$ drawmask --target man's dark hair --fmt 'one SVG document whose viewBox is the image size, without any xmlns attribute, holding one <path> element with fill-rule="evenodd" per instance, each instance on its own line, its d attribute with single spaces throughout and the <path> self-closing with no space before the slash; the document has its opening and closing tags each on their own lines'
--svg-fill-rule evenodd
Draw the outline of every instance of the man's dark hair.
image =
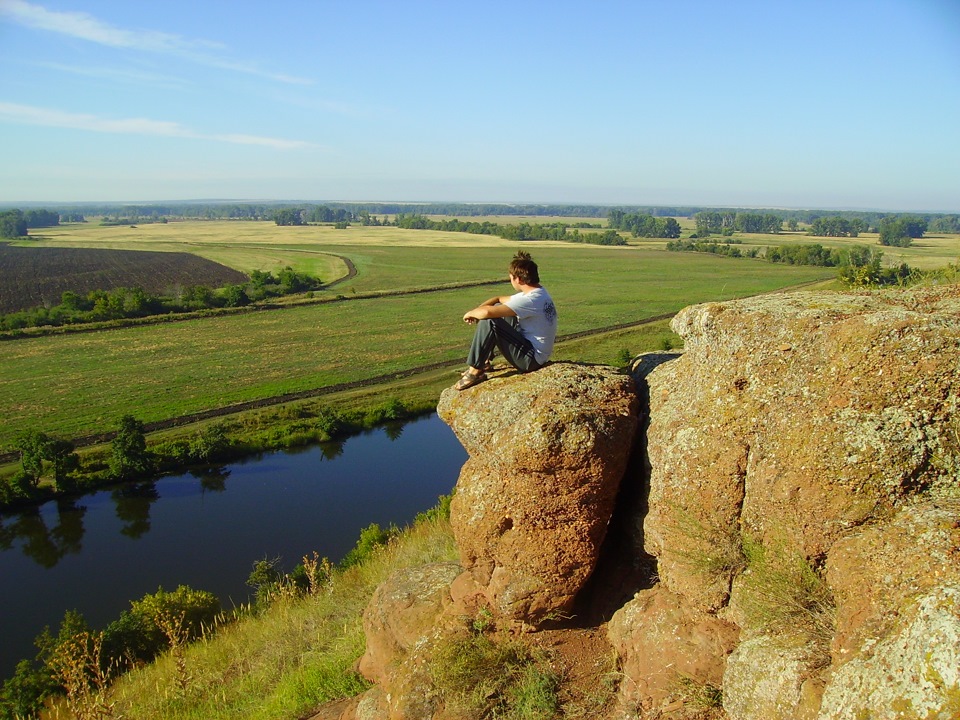
<svg viewBox="0 0 960 720">
<path fill-rule="evenodd" d="M 537 265 L 532 259 L 529 253 L 522 251 L 518 251 L 513 258 L 509 268 L 509 273 L 515 277 L 524 285 L 536 285 L 540 282 Z"/>
</svg>

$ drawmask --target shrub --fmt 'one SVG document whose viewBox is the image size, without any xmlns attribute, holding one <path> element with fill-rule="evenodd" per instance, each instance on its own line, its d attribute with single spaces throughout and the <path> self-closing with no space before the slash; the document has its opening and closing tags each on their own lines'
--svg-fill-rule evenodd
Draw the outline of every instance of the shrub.
<svg viewBox="0 0 960 720">
<path fill-rule="evenodd" d="M 418 513 L 414 519 L 414 525 L 424 522 L 431 522 L 439 520 L 449 520 L 450 516 L 450 507 L 454 492 L 447 495 L 440 495 L 437 505 L 425 511 Z"/>
<path fill-rule="evenodd" d="M 183 632 L 185 639 L 190 640 L 202 636 L 204 629 L 213 626 L 221 612 L 220 602 L 213 593 L 194 589 L 182 584 L 174 592 L 166 592 L 160 587 L 156 593 L 144 595 L 142 599 L 131 602 L 131 610 L 122 612 L 119 619 L 109 624 L 103 634 L 104 652 L 107 657 L 122 658 L 131 662 L 148 662 L 170 646 L 169 638 L 162 625 L 172 618 L 176 620 Z"/>
<path fill-rule="evenodd" d="M 340 564 L 341 569 L 345 569 L 363 562 L 369 558 L 381 547 L 387 544 L 391 538 L 398 534 L 398 529 L 392 526 L 387 529 L 383 529 L 376 523 L 372 523 L 362 530 L 357 543 L 354 548 L 349 551 Z"/>
</svg>

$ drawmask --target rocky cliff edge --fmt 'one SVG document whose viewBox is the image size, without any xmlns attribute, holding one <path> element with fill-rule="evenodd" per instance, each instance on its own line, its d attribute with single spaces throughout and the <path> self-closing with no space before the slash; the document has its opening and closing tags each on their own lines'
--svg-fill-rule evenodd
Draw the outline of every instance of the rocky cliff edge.
<svg viewBox="0 0 960 720">
<path fill-rule="evenodd" d="M 627 374 L 603 367 L 558 362 L 530 375 L 504 374 L 465 392 L 445 391 L 438 409 L 470 454 L 459 479 L 451 517 L 461 561 L 399 574 L 379 588 L 365 616 L 367 651 L 360 670 L 377 685 L 344 713 L 343 718 L 458 718 L 432 686 L 425 662 L 440 637 L 457 632 L 465 616 L 534 636 L 565 626 L 584 628 L 584 599 L 613 613 L 589 621 L 605 633 L 619 664 L 617 700 L 601 711 L 605 718 L 656 717 L 754 719 L 960 718 L 960 286 L 944 286 L 910 291 L 854 294 L 796 293 L 687 307 L 671 325 L 685 339 L 684 353 L 641 356 Z"/>
</svg>

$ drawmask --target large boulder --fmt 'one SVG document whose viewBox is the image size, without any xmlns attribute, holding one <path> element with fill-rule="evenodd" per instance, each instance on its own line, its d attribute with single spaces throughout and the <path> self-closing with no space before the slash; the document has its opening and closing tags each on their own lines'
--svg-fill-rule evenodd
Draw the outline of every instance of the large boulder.
<svg viewBox="0 0 960 720">
<path fill-rule="evenodd" d="M 960 392 L 960 287 L 946 286 L 913 291 L 857 294 L 796 293 L 693 306 L 678 313 L 671 325 L 686 341 L 683 356 L 649 373 L 650 419 L 647 438 L 650 472 L 649 511 L 642 526 L 645 549 L 658 558 L 661 582 L 711 612 L 725 607 L 736 566 L 737 548 L 744 534 L 763 544 L 784 544 L 811 561 L 823 558 L 834 543 L 860 525 L 886 516 L 916 493 L 944 494 L 957 484 Z"/>
<path fill-rule="evenodd" d="M 715 618 L 739 628 L 739 646 L 702 647 L 723 669 L 723 707 L 732 720 L 810 718 L 901 717 L 946 717 L 957 711 L 960 619 L 955 611 L 960 564 L 960 285 L 891 292 L 795 293 L 694 306 L 680 312 L 671 325 L 686 341 L 682 355 L 639 358 L 633 370 L 649 407 L 640 473 L 624 481 L 648 491 L 635 516 L 633 541 L 656 558 L 660 587 L 643 593 L 611 621 L 611 635 L 631 682 L 620 690 L 625 701 L 638 694 L 650 706 L 664 696 L 662 670 L 651 659 L 638 660 L 650 638 L 662 636 L 663 618 Z M 690 647 L 689 628 L 674 619 L 672 648 Z M 677 661 L 675 675 L 689 674 Z"/>
<path fill-rule="evenodd" d="M 532 626 L 569 610 L 578 591 L 593 573 L 635 437 L 638 403 L 632 379 L 610 367 L 555 362 L 534 373 L 501 375 L 466 391 L 446 390 L 438 403 L 439 416 L 450 425 L 470 456 L 459 477 L 451 509 L 451 521 L 463 566 L 475 588 L 497 615 Z"/>
</svg>

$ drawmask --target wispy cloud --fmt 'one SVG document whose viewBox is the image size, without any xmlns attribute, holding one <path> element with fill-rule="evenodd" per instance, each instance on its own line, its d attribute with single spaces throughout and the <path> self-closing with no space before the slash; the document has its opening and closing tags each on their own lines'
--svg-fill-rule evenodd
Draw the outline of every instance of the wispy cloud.
<svg viewBox="0 0 960 720">
<path fill-rule="evenodd" d="M 201 133 L 176 122 L 138 118 L 112 119 L 88 114 L 70 113 L 54 109 L 11 103 L 0 102 L 0 122 L 10 122 L 18 124 L 75 129 L 93 132 L 173 137 L 215 141 L 234 144 L 263 146 L 281 150 L 316 148 L 316 144 L 303 141 L 233 133 L 213 134 Z"/>
<path fill-rule="evenodd" d="M 179 89 L 189 86 L 190 82 L 180 78 L 148 72 L 116 67 L 98 66 L 70 65 L 61 63 L 41 61 L 28 63 L 34 66 L 85 77 L 118 81 L 140 85 L 150 85 L 154 87 L 170 89 Z"/>
<path fill-rule="evenodd" d="M 252 63 L 235 60 L 226 55 L 226 49 L 222 44 L 204 40 L 190 39 L 174 34 L 145 30 L 131 30 L 112 26 L 87 13 L 55 11 L 23 0 L 0 0 L 0 14 L 23 26 L 58 33 L 111 47 L 178 56 L 205 65 L 261 77 L 289 84 L 312 84 L 312 80 L 264 70 Z"/>
</svg>

